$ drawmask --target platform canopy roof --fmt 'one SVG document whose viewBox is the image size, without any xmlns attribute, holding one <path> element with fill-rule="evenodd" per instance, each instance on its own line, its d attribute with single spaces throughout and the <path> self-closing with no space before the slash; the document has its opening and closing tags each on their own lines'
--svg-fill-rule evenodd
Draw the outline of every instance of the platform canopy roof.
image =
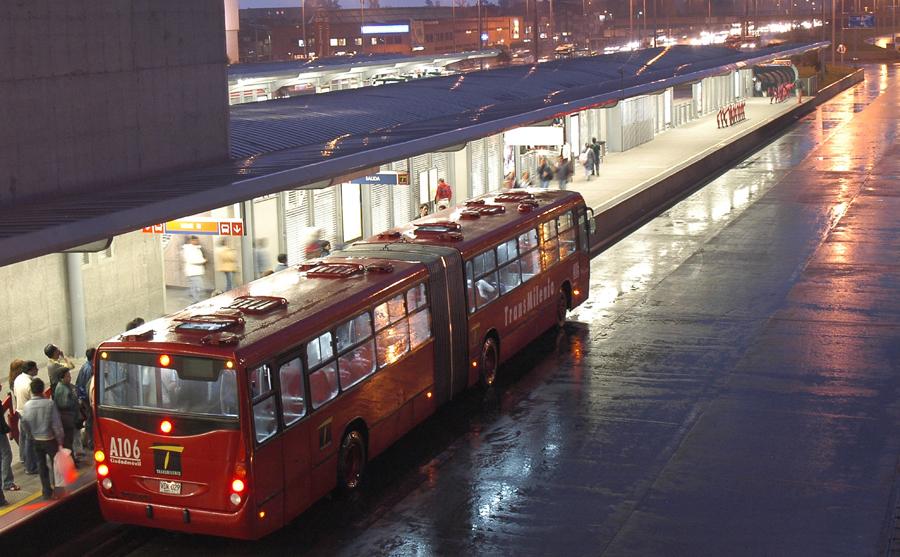
<svg viewBox="0 0 900 557">
<path fill-rule="evenodd" d="M 443 54 L 436 54 L 412 56 L 393 53 L 361 54 L 323 58 L 307 61 L 288 61 L 236 64 L 228 67 L 229 88 L 245 83 L 276 81 L 291 78 L 313 77 L 323 75 L 337 75 L 364 70 L 392 69 L 424 64 L 432 64 L 443 66 L 463 60 L 473 60 L 497 56 L 501 51 L 494 49 L 479 51 L 466 51 Z"/>
<path fill-rule="evenodd" d="M 617 100 L 661 91 L 669 87 L 825 47 L 828 43 L 787 44 L 748 52 L 719 47 L 672 46 L 496 69 L 231 107 L 231 160 L 102 189 L 92 196 L 82 191 L 45 200 L 0 207 L 0 266 L 69 248 L 169 220 L 289 189 L 326 187 L 337 177 L 417 155 L 461 146 L 469 141 Z"/>
</svg>

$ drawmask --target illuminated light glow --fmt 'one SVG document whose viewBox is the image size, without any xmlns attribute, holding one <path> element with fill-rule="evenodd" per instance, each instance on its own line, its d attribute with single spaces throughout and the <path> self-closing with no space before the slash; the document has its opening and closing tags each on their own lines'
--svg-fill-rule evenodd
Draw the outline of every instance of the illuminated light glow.
<svg viewBox="0 0 900 557">
<path fill-rule="evenodd" d="M 430 391 L 426 393 L 426 397 L 430 399 L 434 395 Z"/>
<path fill-rule="evenodd" d="M 103 359 L 107 359 L 108 357 L 108 353 L 104 351 L 105 352 L 101 352 L 101 358 Z"/>
<path fill-rule="evenodd" d="M 386 364 L 390 364 L 398 360 L 401 354 L 400 351 L 402 347 L 399 342 L 398 344 L 393 344 L 387 347 L 385 355 Z"/>
<path fill-rule="evenodd" d="M 259 511 L 258 515 L 260 519 L 264 519 L 266 515 L 266 512 L 264 511 Z"/>
<path fill-rule="evenodd" d="M 234 367 L 234 363 L 231 361 L 227 361 L 226 364 L 226 368 L 231 369 Z"/>
<path fill-rule="evenodd" d="M 109 469 L 107 465 L 105 464 L 100 464 L 97 468 L 97 475 L 101 477 L 106 477 L 109 473 Z"/>
<path fill-rule="evenodd" d="M 580 294 L 580 290 L 576 289 L 573 292 L 573 293 L 575 296 L 579 296 Z"/>
<path fill-rule="evenodd" d="M 171 358 L 167 355 L 161 355 L 159 358 L 159 362 L 162 367 L 168 367 L 168 366 L 171 362 Z"/>
<path fill-rule="evenodd" d="M 236 493 L 240 493 L 244 491 L 245 487 L 244 481 L 240 479 L 234 479 L 231 485 L 232 490 Z"/>
<path fill-rule="evenodd" d="M 476 361 L 472 361 L 472 366 L 473 368 L 477 368 L 478 364 L 478 362 Z"/>
<path fill-rule="evenodd" d="M 105 453 L 101 450 L 96 450 L 94 454 L 94 458 L 97 463 L 101 463 L 105 461 Z"/>
<path fill-rule="evenodd" d="M 163 420 L 160 424 L 160 431 L 163 433 L 167 434 L 171 432 L 173 428 L 173 425 L 171 421 L 167 420 Z"/>
<path fill-rule="evenodd" d="M 402 33 L 408 33 L 410 29 L 408 24 L 386 24 L 384 25 L 367 25 L 361 26 L 361 33 L 365 35 L 368 34 L 379 34 Z"/>
</svg>

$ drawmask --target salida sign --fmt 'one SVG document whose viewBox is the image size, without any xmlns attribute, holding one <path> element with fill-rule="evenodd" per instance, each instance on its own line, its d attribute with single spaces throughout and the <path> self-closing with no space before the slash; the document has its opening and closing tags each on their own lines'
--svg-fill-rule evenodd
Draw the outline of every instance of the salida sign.
<svg viewBox="0 0 900 557">
<path fill-rule="evenodd" d="M 243 236 L 245 231 L 242 219 L 213 219 L 195 218 L 193 219 L 180 219 L 141 228 L 143 233 L 158 234 L 208 235 L 233 236 Z"/>
<path fill-rule="evenodd" d="M 363 185 L 409 185 L 409 177 L 407 172 L 380 172 L 375 174 L 365 176 L 351 180 L 351 183 Z"/>
</svg>

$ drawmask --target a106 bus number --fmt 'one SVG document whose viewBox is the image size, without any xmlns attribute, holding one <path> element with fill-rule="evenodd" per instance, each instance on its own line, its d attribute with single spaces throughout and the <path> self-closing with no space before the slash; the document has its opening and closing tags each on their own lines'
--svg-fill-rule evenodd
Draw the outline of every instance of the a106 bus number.
<svg viewBox="0 0 900 557">
<path fill-rule="evenodd" d="M 141 451 L 137 439 L 132 439 L 116 437 L 110 437 L 109 458 L 111 463 L 136 466 L 140 466 L 141 462 Z"/>
</svg>

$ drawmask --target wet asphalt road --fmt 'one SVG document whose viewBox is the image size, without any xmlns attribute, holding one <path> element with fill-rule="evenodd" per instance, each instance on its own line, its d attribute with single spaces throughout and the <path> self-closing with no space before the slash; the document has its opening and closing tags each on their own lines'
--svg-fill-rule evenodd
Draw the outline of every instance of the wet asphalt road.
<svg viewBox="0 0 900 557">
<path fill-rule="evenodd" d="M 324 499 L 284 530 L 255 543 L 155 532 L 132 555 L 629 555 L 885 555 L 892 530 L 900 436 L 900 224 L 900 66 L 867 68 L 867 81 L 827 103 L 771 144 L 594 260 L 590 301 L 574 312 L 564 332 L 545 335 L 503 368 L 501 384 L 484 398 L 472 391 L 448 406 L 371 465 L 367 486 L 356 497 Z"/>
</svg>

